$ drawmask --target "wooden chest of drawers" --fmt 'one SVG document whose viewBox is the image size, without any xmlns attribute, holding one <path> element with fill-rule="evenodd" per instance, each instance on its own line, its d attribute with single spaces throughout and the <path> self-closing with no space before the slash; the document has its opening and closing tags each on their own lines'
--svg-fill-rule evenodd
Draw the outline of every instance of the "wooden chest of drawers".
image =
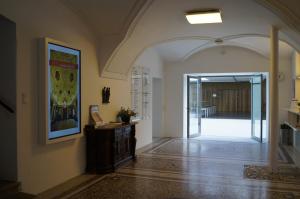
<svg viewBox="0 0 300 199">
<path fill-rule="evenodd" d="M 86 141 L 86 171 L 94 173 L 105 173 L 114 171 L 119 165 L 131 159 L 135 159 L 135 149 L 136 145 L 135 130 L 135 124 L 133 123 L 128 125 L 108 126 L 104 127 L 95 129 L 94 126 L 85 125 Z"/>
</svg>

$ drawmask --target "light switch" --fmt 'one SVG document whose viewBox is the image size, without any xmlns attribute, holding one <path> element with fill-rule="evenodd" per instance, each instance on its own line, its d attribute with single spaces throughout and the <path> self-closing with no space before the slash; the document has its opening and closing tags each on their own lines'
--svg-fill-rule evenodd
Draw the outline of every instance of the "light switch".
<svg viewBox="0 0 300 199">
<path fill-rule="evenodd" d="M 22 93 L 22 104 L 28 104 L 28 96 L 24 93 Z"/>
</svg>

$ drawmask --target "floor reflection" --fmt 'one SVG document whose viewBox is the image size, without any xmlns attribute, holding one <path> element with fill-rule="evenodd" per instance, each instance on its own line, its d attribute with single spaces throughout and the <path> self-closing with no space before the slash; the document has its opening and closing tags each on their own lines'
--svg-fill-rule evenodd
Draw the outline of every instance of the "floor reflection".
<svg viewBox="0 0 300 199">
<path fill-rule="evenodd" d="M 95 198 L 128 199 L 196 199 L 202 198 L 207 199 L 258 199 L 300 198 L 300 183 L 297 181 L 286 183 L 283 181 L 261 180 L 245 178 L 244 173 L 244 166 L 247 164 L 265 165 L 267 160 L 267 144 L 241 142 L 219 141 L 205 140 L 165 139 L 163 140 L 157 140 L 158 144 L 154 144 L 138 152 L 138 159 L 134 162 L 129 162 L 118 169 L 115 173 L 107 175 L 100 181 L 89 187 L 83 191 L 70 197 L 74 199 L 97 199 Z M 293 166 L 283 154 L 279 153 L 278 157 L 280 164 L 286 167 Z"/>
</svg>

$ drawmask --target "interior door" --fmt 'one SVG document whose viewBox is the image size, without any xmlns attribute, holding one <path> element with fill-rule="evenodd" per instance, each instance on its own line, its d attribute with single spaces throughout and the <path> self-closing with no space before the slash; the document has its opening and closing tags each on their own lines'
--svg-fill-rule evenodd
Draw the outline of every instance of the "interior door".
<svg viewBox="0 0 300 199">
<path fill-rule="evenodd" d="M 262 142 L 262 118 L 262 97 L 263 99 L 262 90 L 262 75 L 256 75 L 252 77 L 251 82 L 251 112 L 252 134 L 252 138 L 260 142 Z"/>
<path fill-rule="evenodd" d="M 1 128 L 0 137 L 0 180 L 16 181 L 18 180 L 17 153 L 17 131 L 16 126 L 17 126 L 16 103 L 16 36 L 16 24 L 0 14 L 0 58 L 1 62 L 0 73 L 0 124 Z"/>
<path fill-rule="evenodd" d="M 187 129 L 187 137 L 189 138 L 196 137 L 200 135 L 201 127 L 201 119 L 202 115 L 201 111 L 202 105 L 201 100 L 202 102 L 201 89 L 201 77 L 188 76 L 187 81 L 187 88 L 188 86 L 187 93 Z"/>
</svg>

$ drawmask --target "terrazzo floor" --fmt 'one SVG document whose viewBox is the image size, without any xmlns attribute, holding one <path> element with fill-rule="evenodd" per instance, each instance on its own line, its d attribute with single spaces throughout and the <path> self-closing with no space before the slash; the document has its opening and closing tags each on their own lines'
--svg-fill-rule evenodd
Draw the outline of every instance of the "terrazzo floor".
<svg viewBox="0 0 300 199">
<path fill-rule="evenodd" d="M 244 199 L 276 199 L 282 198 L 287 199 L 300 198 L 300 180 L 288 181 L 289 182 L 267 179 L 251 179 L 244 176 L 244 171 L 245 165 L 266 165 L 267 159 L 268 148 L 266 144 L 239 142 L 186 139 L 171 139 L 167 138 L 158 140 L 151 145 L 143 149 L 138 151 L 137 160 L 127 163 L 121 167 L 114 173 L 103 176 L 94 183 L 69 197 L 73 199 L 163 199 Z M 288 168 L 295 168 L 295 166 L 290 158 L 286 154 L 281 148 L 278 152 L 278 160 L 281 166 Z"/>
</svg>

